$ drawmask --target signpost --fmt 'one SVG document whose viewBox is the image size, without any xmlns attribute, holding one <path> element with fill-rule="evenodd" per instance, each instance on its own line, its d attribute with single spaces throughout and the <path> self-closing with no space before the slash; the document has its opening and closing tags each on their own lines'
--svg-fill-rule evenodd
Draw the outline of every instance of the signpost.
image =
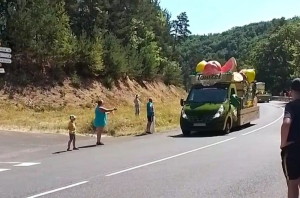
<svg viewBox="0 0 300 198">
<path fill-rule="evenodd" d="M 2 63 L 11 64 L 12 62 L 12 60 L 10 59 L 0 58 L 0 63 Z"/>
<path fill-rule="evenodd" d="M 0 52 L 11 53 L 12 52 L 11 48 L 1 47 L 0 48 Z"/>
<path fill-rule="evenodd" d="M 12 57 L 11 54 L 4 53 L 0 53 L 0 58 L 9 58 L 10 59 Z"/>
<path fill-rule="evenodd" d="M 12 52 L 11 48 L 4 47 L 0 47 L 0 74 L 5 74 L 5 70 L 6 69 L 2 68 L 2 64 L 1 63 L 7 64 L 11 64 L 12 62 L 11 57 L 12 57 L 10 53 Z M 1 46 L 1 42 L 0 44 Z"/>
</svg>

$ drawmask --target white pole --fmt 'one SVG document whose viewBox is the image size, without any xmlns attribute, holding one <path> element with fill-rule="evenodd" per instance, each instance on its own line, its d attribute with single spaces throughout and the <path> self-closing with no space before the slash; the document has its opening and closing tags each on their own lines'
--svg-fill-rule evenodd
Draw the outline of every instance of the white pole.
<svg viewBox="0 0 300 198">
<path fill-rule="evenodd" d="M 156 132 L 155 127 L 155 116 L 153 116 L 153 121 L 150 127 L 150 129 L 151 133 L 155 133 Z"/>
</svg>

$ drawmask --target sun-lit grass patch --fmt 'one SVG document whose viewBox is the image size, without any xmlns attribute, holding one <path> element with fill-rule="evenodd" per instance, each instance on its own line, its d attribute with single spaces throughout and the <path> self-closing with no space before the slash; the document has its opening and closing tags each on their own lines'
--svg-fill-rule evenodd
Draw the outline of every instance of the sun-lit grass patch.
<svg viewBox="0 0 300 198">
<path fill-rule="evenodd" d="M 23 104 L 14 104 L 7 101 L 0 101 L 0 124 L 2 128 L 26 131 L 53 132 L 66 132 L 66 128 L 70 113 L 77 116 L 77 125 L 79 133 L 87 133 L 92 132 L 92 125 L 91 125 L 94 115 L 94 104 L 78 106 L 67 106 L 56 109 L 50 106 L 28 107 Z M 146 125 L 146 108 L 144 103 L 141 108 L 141 113 L 139 117 L 134 116 L 134 107 L 130 105 L 118 105 L 118 110 L 113 113 L 108 115 L 108 124 L 106 130 L 107 134 L 115 136 L 128 135 L 136 134 L 144 132 Z M 174 97 L 162 103 L 154 103 L 155 107 L 156 125 L 156 130 L 161 131 L 177 127 L 179 126 L 179 114 L 180 110 L 179 99 Z"/>
</svg>

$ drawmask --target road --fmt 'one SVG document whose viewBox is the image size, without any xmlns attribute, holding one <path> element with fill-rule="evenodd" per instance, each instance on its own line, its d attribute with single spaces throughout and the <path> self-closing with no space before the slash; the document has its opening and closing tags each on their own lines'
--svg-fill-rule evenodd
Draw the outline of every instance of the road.
<svg viewBox="0 0 300 198">
<path fill-rule="evenodd" d="M 0 132 L 0 198 L 34 198 L 38 197 L 51 198 L 63 198 L 67 197 L 78 198 L 88 197 L 95 198 L 107 197 L 112 198 L 185 198 L 199 197 L 208 198 L 280 198 L 285 197 L 286 192 L 285 183 L 280 164 L 279 146 L 280 142 L 280 122 L 282 118 L 284 104 L 278 103 L 269 104 L 261 104 L 261 118 L 253 123 L 251 127 L 242 129 L 225 136 L 214 136 L 195 134 L 188 138 L 180 136 L 180 131 L 176 130 L 165 133 L 137 137 L 109 138 L 104 139 L 106 145 L 94 147 L 95 139 L 87 137 L 78 138 L 79 151 L 65 152 L 67 136 L 55 134 L 35 134 L 12 132 Z"/>
</svg>

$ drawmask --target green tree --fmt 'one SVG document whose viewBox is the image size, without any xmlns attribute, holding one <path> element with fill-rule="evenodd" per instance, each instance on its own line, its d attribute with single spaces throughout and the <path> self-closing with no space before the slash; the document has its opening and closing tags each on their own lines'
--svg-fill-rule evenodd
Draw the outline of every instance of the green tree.
<svg viewBox="0 0 300 198">
<path fill-rule="evenodd" d="M 296 65 L 293 64 L 294 56 L 294 44 L 296 40 L 296 33 L 297 29 L 293 24 L 283 26 L 276 32 L 270 35 L 269 39 L 266 40 L 258 45 L 255 49 L 253 57 L 253 62 L 256 66 L 257 72 L 257 80 L 266 82 L 267 88 L 275 94 L 277 94 L 286 88 L 291 78 L 295 71 Z"/>
<path fill-rule="evenodd" d="M 96 78 L 110 82 L 121 79 L 126 76 L 139 80 L 154 80 L 159 77 L 169 83 L 178 83 L 178 72 L 182 70 L 178 60 L 180 50 L 172 51 L 173 38 L 171 31 L 172 27 L 171 16 L 169 12 L 161 7 L 158 0 L 148 1 L 133 0 L 115 1 L 87 0 L 59 0 L 55 1 L 45 0 L 2 0 L 0 4 L 0 38 L 3 44 L 12 47 L 14 60 L 7 77 L 13 80 L 15 76 L 25 75 L 28 82 L 39 79 L 46 83 L 45 78 L 50 81 L 52 75 L 54 80 L 60 80 L 71 75 L 74 80 L 77 87 L 84 78 Z M 178 16 L 176 40 L 178 44 L 190 35 L 187 14 L 183 13 Z"/>
<path fill-rule="evenodd" d="M 104 49 L 103 60 L 106 66 L 104 71 L 106 75 L 110 76 L 112 79 L 117 80 L 119 79 L 126 74 L 127 70 L 126 63 L 126 54 L 124 48 L 121 44 L 121 43 L 120 39 L 119 41 L 116 36 L 112 34 L 109 34 L 105 36 L 104 41 Z"/>
<path fill-rule="evenodd" d="M 164 79 L 164 83 L 170 85 L 170 84 L 177 85 L 181 85 L 182 82 L 181 69 L 178 63 L 174 61 L 170 62 L 167 62 L 167 64 L 165 68 Z"/>
<path fill-rule="evenodd" d="M 189 81 L 189 75 L 191 71 L 195 71 L 195 68 L 198 62 L 209 59 L 216 60 L 223 64 L 232 56 L 237 59 L 238 69 L 247 68 L 255 68 L 257 71 L 257 78 L 262 81 L 266 81 L 266 86 L 275 92 L 285 86 L 285 83 L 288 83 L 293 76 L 297 76 L 299 65 L 298 57 L 299 51 L 298 43 L 300 34 L 296 33 L 298 25 L 300 21 L 300 17 L 295 17 L 291 19 L 280 18 L 265 22 L 254 23 L 239 27 L 235 27 L 227 31 L 221 33 L 204 35 L 191 35 L 180 44 L 178 45 L 177 49 L 180 56 L 178 61 L 182 67 L 185 86 Z M 281 70 L 286 70 L 286 77 L 281 81 L 276 82 L 278 85 L 273 84 L 275 78 L 279 75 Z M 272 59 L 282 59 L 280 63 L 278 60 L 275 64 Z M 272 73 L 273 70 L 278 70 L 278 73 Z M 271 72 L 269 76 L 267 70 Z M 283 44 L 280 48 L 277 46 Z M 276 42 L 276 39 L 281 41 Z"/>
<path fill-rule="evenodd" d="M 93 38 L 88 38 L 88 37 L 85 33 L 81 36 L 75 41 L 76 43 L 74 50 L 74 55 L 73 64 L 77 66 L 74 68 L 73 72 L 76 72 L 80 74 L 89 76 L 98 75 L 104 70 L 104 65 L 102 57 L 103 57 L 103 50 L 104 52 L 102 39 L 99 35 L 98 37 L 93 36 Z"/>
<path fill-rule="evenodd" d="M 69 19 L 64 10 L 64 1 L 57 1 L 54 3 L 50 1 L 38 0 L 27 1 L 25 0 L 20 0 L 15 4 L 9 4 L 7 10 L 8 16 L 6 22 L 6 26 L 7 40 L 13 48 L 14 52 L 21 54 L 25 54 L 26 61 L 38 62 L 38 64 L 42 69 L 46 64 L 53 63 L 62 63 L 65 61 L 64 57 L 68 57 L 70 54 L 72 49 L 71 38 L 71 31 L 69 25 Z"/>
<path fill-rule="evenodd" d="M 171 35 L 172 35 L 174 39 L 173 46 L 173 51 L 175 51 L 175 46 L 180 43 L 184 41 L 191 33 L 189 29 L 189 22 L 188 17 L 186 13 L 187 12 L 182 12 L 182 13 L 178 15 L 176 20 L 173 20 L 171 24 L 172 28 L 171 31 Z"/>
</svg>

